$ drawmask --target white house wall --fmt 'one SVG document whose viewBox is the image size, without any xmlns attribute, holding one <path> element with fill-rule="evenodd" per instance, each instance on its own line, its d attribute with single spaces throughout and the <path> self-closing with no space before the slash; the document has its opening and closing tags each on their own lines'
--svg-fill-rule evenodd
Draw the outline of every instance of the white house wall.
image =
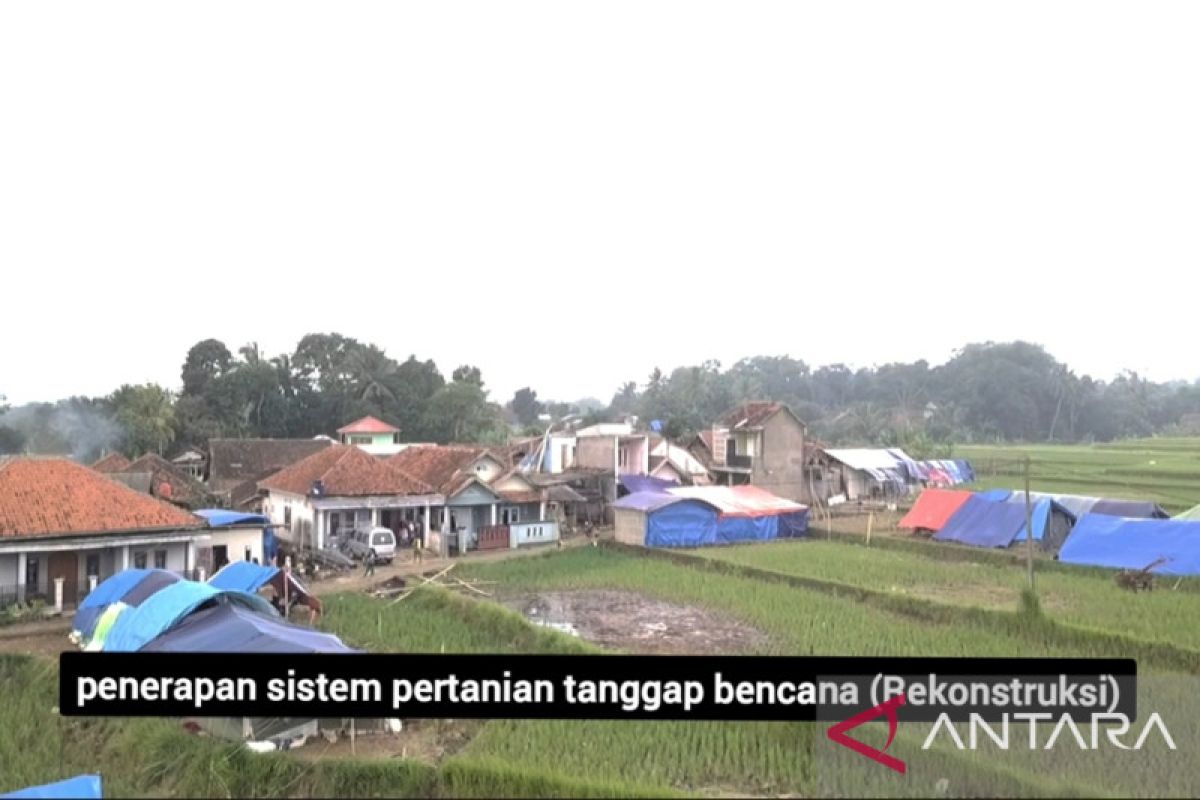
<svg viewBox="0 0 1200 800">
<path fill-rule="evenodd" d="M 226 545 L 229 562 L 234 562 L 244 560 L 246 556 L 246 548 L 250 549 L 250 560 L 258 559 L 259 564 L 265 563 L 262 548 L 263 533 L 261 528 L 228 528 L 226 529 L 215 529 L 211 532 L 212 536 L 211 546 Z"/>
</svg>

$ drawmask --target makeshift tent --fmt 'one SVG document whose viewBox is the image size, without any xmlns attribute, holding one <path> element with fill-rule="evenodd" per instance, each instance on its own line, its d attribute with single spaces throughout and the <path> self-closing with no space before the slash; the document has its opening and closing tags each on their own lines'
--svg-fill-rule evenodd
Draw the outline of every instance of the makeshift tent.
<svg viewBox="0 0 1200 800">
<path fill-rule="evenodd" d="M 1012 490 L 1004 489 L 991 489 L 980 492 L 976 492 L 976 496 L 981 499 L 991 502 L 1003 502 L 1008 500 L 1013 494 Z"/>
<path fill-rule="evenodd" d="M 898 528 L 936 532 L 942 529 L 945 524 L 973 494 L 967 491 L 930 488 L 923 491 L 907 514 L 898 523 Z"/>
<path fill-rule="evenodd" d="M 982 547 L 1008 547 L 1025 524 L 1024 508 L 1015 504 L 990 502 L 973 495 L 966 500 L 960 508 L 932 538 L 939 541 L 955 541 L 965 544 Z"/>
<path fill-rule="evenodd" d="M 1059 554 L 1060 560 L 1067 563 L 1125 569 L 1145 569 L 1160 559 L 1167 559 L 1165 563 L 1154 567 L 1152 571 L 1174 575 L 1200 575 L 1200 520 L 1131 519 L 1100 514 L 1089 514 L 1078 521 Z"/>
<path fill-rule="evenodd" d="M 1156 503 L 1149 501 L 1117 500 L 1102 499 L 1093 506 L 1092 513 L 1103 514 L 1129 518 L 1166 519 L 1170 516 Z"/>
<path fill-rule="evenodd" d="M 657 492 L 637 492 L 619 499 L 613 504 L 615 519 L 616 537 L 618 541 L 652 547 L 693 547 L 711 545 L 717 542 L 718 511 L 714 506 L 704 501 Z"/>
<path fill-rule="evenodd" d="M 102 650 L 108 634 L 119 616 L 131 607 L 119 601 L 106 607 L 96 623 L 94 630 L 91 634 L 90 640 L 86 642 L 85 650 L 92 651 Z"/>
<path fill-rule="evenodd" d="M 221 604 L 197 611 L 168 631 L 149 642 L 140 649 L 144 652 L 197 652 L 278 653 L 351 653 L 356 651 L 343 643 L 337 636 L 290 623 L 277 616 L 269 616 L 242 606 L 231 604 Z"/>
<path fill-rule="evenodd" d="M 80 604 L 73 621 L 73 628 L 85 644 L 90 640 L 97 623 L 108 607 L 114 603 L 119 602 L 131 607 L 139 605 L 146 599 L 164 587 L 180 580 L 180 576 L 169 571 L 157 569 L 128 569 L 114 575 L 99 584 Z"/>
<path fill-rule="evenodd" d="M 1031 516 L 1034 538 L 1041 549 L 1054 553 L 1058 552 L 1071 532 L 1077 517 L 1056 502 L 1048 498 L 1040 500 L 1031 507 Z M 1013 541 L 1014 545 L 1027 539 L 1027 528 L 1023 524 Z"/>
<path fill-rule="evenodd" d="M 637 475 L 620 475 L 619 480 L 620 486 L 626 493 L 651 492 L 662 492 L 671 487 L 678 487 L 678 483 L 672 480 L 663 479 L 651 476 Z"/>
<path fill-rule="evenodd" d="M 776 496 L 758 487 L 699 486 L 668 489 L 669 494 L 703 501 L 715 507 L 719 512 L 716 534 L 717 541 L 725 543 L 779 538 L 782 519 L 786 536 L 802 533 L 807 529 L 807 507 Z"/>
<path fill-rule="evenodd" d="M 103 797 L 101 775 L 82 775 L 53 783 L 34 786 L 0 795 L 0 798 L 24 798 L 54 800 L 61 798 L 78 798 L 84 800 L 98 799 Z"/>
<path fill-rule="evenodd" d="M 319 614 L 323 610 L 320 601 L 303 586 L 292 574 L 270 565 L 260 565 L 245 561 L 229 563 L 209 579 L 209 584 L 219 589 L 226 589 L 254 593 L 266 586 L 271 586 L 277 599 L 287 597 L 289 605 L 301 604 L 307 606 Z"/>
<path fill-rule="evenodd" d="M 108 634 L 103 647 L 105 651 L 131 652 L 139 650 L 146 644 L 171 628 L 191 613 L 207 603 L 236 603 L 248 606 L 270 616 L 276 613 L 270 603 L 256 595 L 230 590 L 221 590 L 204 583 L 181 580 L 162 589 L 137 606 L 126 611 L 119 616 Z"/>
</svg>

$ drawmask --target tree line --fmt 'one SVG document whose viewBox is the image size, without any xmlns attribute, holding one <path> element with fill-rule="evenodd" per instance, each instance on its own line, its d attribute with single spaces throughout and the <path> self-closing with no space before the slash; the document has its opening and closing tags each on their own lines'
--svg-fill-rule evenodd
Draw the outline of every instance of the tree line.
<svg viewBox="0 0 1200 800">
<path fill-rule="evenodd" d="M 1200 385 L 1153 383 L 1129 371 L 1107 382 L 1078 374 L 1037 345 L 1023 342 L 968 344 L 939 367 L 920 361 L 854 369 L 840 363 L 815 367 L 792 357 L 754 356 L 725 367 L 714 361 L 652 373 L 644 382 L 630 381 L 617 388 L 610 401 L 546 402 L 528 385 L 503 404 L 491 400 L 479 368 L 464 364 L 445 377 L 432 360 L 395 360 L 377 346 L 332 332 L 304 336 L 292 352 L 267 358 L 254 343 L 232 352 L 223 342 L 208 338 L 191 347 L 184 358 L 178 392 L 154 384 L 124 385 L 105 398 L 76 398 L 0 411 L 0 452 L 69 452 L 84 460 L 114 449 L 132 456 L 151 451 L 167 455 L 215 437 L 308 437 L 332 433 L 343 424 L 369 414 L 397 425 L 409 441 L 501 443 L 513 435 L 541 433 L 550 422 L 575 413 L 584 424 L 635 417 L 644 426 L 656 420 L 666 435 L 681 438 L 705 428 L 726 410 L 746 400 L 770 399 L 787 402 L 818 439 L 834 444 L 899 445 L 934 456 L 956 442 L 1004 441 L 1051 442 L 1101 441 L 1147 435 L 1200 435 Z"/>
</svg>

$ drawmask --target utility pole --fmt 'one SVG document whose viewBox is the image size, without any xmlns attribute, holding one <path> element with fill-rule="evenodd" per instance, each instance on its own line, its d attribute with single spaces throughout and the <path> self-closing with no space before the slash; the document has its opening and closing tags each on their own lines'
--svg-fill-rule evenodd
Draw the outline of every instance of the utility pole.
<svg viewBox="0 0 1200 800">
<path fill-rule="evenodd" d="M 1025 517 L 1026 521 L 1027 551 L 1027 563 L 1029 587 L 1031 591 L 1036 591 L 1034 567 L 1034 539 L 1032 527 L 1032 505 L 1030 491 L 1030 476 L 1031 458 L 1027 454 L 1024 459 Z"/>
</svg>

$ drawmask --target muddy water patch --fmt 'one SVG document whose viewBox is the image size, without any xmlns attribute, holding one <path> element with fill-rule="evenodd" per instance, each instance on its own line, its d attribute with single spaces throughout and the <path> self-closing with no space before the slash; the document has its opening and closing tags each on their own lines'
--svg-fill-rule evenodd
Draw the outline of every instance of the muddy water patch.
<svg viewBox="0 0 1200 800">
<path fill-rule="evenodd" d="M 767 641 L 767 635 L 745 623 L 696 607 L 665 602 L 630 592 L 607 590 L 525 593 L 502 598 L 501 602 L 524 615 L 531 623 L 563 631 L 605 648 L 636 653 L 659 654 L 738 654 L 759 650 Z"/>
</svg>

